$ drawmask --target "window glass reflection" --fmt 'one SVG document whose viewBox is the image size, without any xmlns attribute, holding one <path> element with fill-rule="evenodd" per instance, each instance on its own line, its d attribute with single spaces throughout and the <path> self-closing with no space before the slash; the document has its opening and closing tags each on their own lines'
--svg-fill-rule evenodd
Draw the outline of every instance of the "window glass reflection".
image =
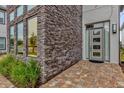
<svg viewBox="0 0 124 93">
<path fill-rule="evenodd" d="M 33 18 L 28 20 L 28 56 L 36 57 L 37 55 L 37 17 Z"/>
<path fill-rule="evenodd" d="M 28 5 L 27 8 L 28 11 L 35 7 L 37 5 Z"/>
<path fill-rule="evenodd" d="M 10 13 L 9 17 L 10 15 L 10 21 L 14 20 L 14 10 L 12 13 Z"/>
<path fill-rule="evenodd" d="M 14 50 L 14 26 L 11 26 L 10 29 L 10 52 L 12 52 L 13 54 Z"/>
<path fill-rule="evenodd" d="M 23 54 L 23 23 L 22 22 L 18 24 L 17 25 L 17 53 L 19 54 Z"/>
<path fill-rule="evenodd" d="M 17 9 L 17 17 L 23 15 L 23 4 L 21 7 L 20 5 Z"/>
</svg>

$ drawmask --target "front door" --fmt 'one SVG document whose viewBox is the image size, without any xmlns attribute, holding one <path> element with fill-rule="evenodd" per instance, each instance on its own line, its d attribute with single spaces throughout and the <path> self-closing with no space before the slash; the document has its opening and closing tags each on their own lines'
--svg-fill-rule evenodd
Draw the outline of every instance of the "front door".
<svg viewBox="0 0 124 93">
<path fill-rule="evenodd" d="M 103 28 L 95 28 L 91 30 L 90 31 L 90 60 L 99 61 L 103 61 L 104 49 L 103 50 L 104 44 L 104 37 Z"/>
</svg>

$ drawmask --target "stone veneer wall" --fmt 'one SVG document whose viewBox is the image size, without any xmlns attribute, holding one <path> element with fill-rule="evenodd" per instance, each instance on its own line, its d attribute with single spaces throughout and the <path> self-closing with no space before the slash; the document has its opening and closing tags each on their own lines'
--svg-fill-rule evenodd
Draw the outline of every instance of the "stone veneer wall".
<svg viewBox="0 0 124 93">
<path fill-rule="evenodd" d="M 44 34 L 44 54 L 44 58 L 45 58 L 43 62 L 43 81 L 49 80 L 50 79 L 55 75 L 66 69 L 72 65 L 76 63 L 80 60 L 81 60 L 82 56 L 82 6 L 71 6 L 67 5 L 55 6 L 51 6 L 47 5 L 46 7 L 45 5 L 45 22 L 44 27 L 45 25 Z"/>
<path fill-rule="evenodd" d="M 50 5 L 44 6 L 40 6 L 38 5 L 30 11 L 26 12 L 26 7 L 24 7 L 24 15 L 14 19 L 14 21 L 10 22 L 9 21 L 9 13 L 12 13 L 10 12 L 15 11 L 15 16 L 16 14 L 16 10 L 17 6 L 8 6 L 7 13 L 8 13 L 7 20 L 7 37 L 8 43 L 9 41 L 9 28 L 12 24 L 13 25 L 15 26 L 15 38 L 14 40 L 16 41 L 16 24 L 22 21 L 24 22 L 24 54 L 21 56 L 17 55 L 15 51 L 15 54 L 18 59 L 20 57 L 26 61 L 30 57 L 27 57 L 27 50 L 28 52 L 27 43 L 28 30 L 27 25 L 27 19 L 33 16 L 37 16 L 38 20 L 38 44 L 38 55 L 36 59 L 40 62 L 42 70 L 41 77 L 41 79 L 43 83 L 50 79 L 62 71 L 81 60 L 82 54 L 82 6 L 68 6 L 70 5 L 64 6 L 66 5 L 56 6 Z M 7 45 L 8 53 L 9 51 L 9 42 Z M 15 42 L 14 45 L 15 50 L 17 49 L 16 44 Z"/>
<path fill-rule="evenodd" d="M 32 58 L 38 60 L 38 62 L 41 62 L 41 67 L 43 67 L 43 60 L 44 56 L 43 56 L 44 52 L 41 51 L 45 49 L 41 47 L 44 46 L 43 42 L 39 42 L 42 41 L 44 41 L 43 35 L 44 33 L 42 30 L 43 27 L 44 29 L 44 25 L 41 24 L 44 24 L 45 21 L 42 20 L 46 19 L 44 17 L 44 8 L 45 10 L 44 6 L 41 6 L 39 5 L 35 7 L 29 11 L 27 11 L 27 8 L 25 4 L 24 9 L 24 14 L 18 17 L 13 18 L 15 19 L 11 22 L 9 20 L 9 15 L 13 10 L 15 15 L 15 17 L 17 13 L 16 13 L 17 11 L 16 10 L 18 6 L 19 5 L 11 5 L 7 6 L 7 7 L 7 42 L 8 40 L 7 46 L 7 50 L 9 53 L 10 47 L 9 48 L 10 44 L 10 41 L 9 43 L 10 39 L 9 32 L 11 26 L 14 26 L 14 49 L 15 53 L 12 55 L 16 56 L 17 59 L 22 59 L 26 62 L 30 57 L 28 57 L 28 44 L 27 46 L 28 42 L 27 40 L 28 38 L 28 22 L 27 24 L 28 19 L 35 16 L 36 18 L 37 16 L 38 28 L 38 47 L 37 45 L 38 49 L 38 56 L 36 58 Z M 17 23 L 20 23 L 18 22 L 23 22 L 24 28 L 23 27 L 24 33 L 23 31 L 24 37 L 24 43 L 23 41 L 24 46 L 23 51 L 24 51 L 23 55 L 18 55 L 16 52 L 17 48 L 16 37 L 17 32 L 16 34 L 16 29 Z M 41 72 L 41 77 L 42 77 L 42 73 Z M 43 57 L 42 58 L 41 58 L 39 57 Z M 42 68 L 41 70 L 43 71 Z M 41 79 L 42 82 L 42 78 Z"/>
</svg>

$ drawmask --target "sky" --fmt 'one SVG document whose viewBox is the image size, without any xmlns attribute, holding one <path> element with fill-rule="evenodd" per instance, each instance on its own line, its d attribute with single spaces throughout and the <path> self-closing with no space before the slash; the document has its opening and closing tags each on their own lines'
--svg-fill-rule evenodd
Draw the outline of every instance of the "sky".
<svg viewBox="0 0 124 93">
<path fill-rule="evenodd" d="M 120 14 L 120 27 L 124 21 L 124 9 Z"/>
</svg>

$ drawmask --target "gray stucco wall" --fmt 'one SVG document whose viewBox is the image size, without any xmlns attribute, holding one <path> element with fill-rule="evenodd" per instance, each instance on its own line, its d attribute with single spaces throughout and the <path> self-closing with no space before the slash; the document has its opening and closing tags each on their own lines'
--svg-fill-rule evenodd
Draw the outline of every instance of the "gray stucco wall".
<svg viewBox="0 0 124 93">
<path fill-rule="evenodd" d="M 118 26 L 119 22 L 119 6 L 117 5 L 97 5 L 99 6 L 94 5 L 90 6 L 92 5 L 86 5 L 84 6 L 83 7 L 83 12 L 82 10 L 83 16 L 83 39 L 82 37 L 83 41 L 86 41 L 85 40 L 85 33 L 86 29 L 85 24 L 100 22 L 108 20 L 110 21 L 110 42 L 109 40 L 110 44 L 110 61 L 111 63 L 115 63 L 118 64 L 119 62 L 119 42 L 118 44 L 119 40 L 119 24 Z M 83 49 L 83 59 L 86 60 L 87 60 L 85 54 L 86 50 L 85 52 L 86 49 L 85 48 L 86 45 L 85 42 L 82 43 L 84 44 L 82 45 Z M 115 33 L 112 32 L 112 24 L 117 24 L 117 32 Z"/>
<path fill-rule="evenodd" d="M 45 26 L 45 27 L 44 31 L 42 28 L 42 32 L 44 32 L 44 36 L 43 33 L 41 36 L 43 35 L 42 40 L 44 37 L 44 41 L 41 40 L 41 43 L 38 44 L 40 44 L 44 43 L 42 47 L 40 47 L 41 50 L 42 57 L 41 58 L 43 62 L 43 82 L 50 79 L 55 75 L 59 73 L 67 68 L 81 60 L 82 54 L 82 32 L 81 28 L 82 24 L 82 15 L 81 10 L 82 12 L 82 7 L 80 6 L 45 6 L 45 13 L 44 15 L 45 21 L 44 25 L 41 21 L 41 24 Z M 45 48 L 43 49 L 41 49 L 41 48 Z M 44 50 L 44 54 L 42 54 L 43 53 Z"/>
</svg>

